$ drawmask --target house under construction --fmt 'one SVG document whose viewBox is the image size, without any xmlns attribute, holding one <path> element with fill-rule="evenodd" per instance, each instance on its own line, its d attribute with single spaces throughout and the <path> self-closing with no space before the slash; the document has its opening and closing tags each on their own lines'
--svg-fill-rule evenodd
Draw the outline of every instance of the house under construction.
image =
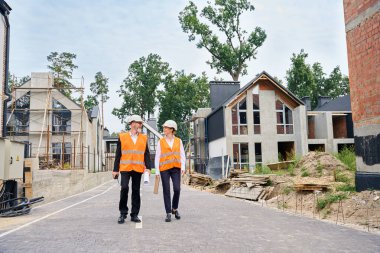
<svg viewBox="0 0 380 253">
<path fill-rule="evenodd" d="M 89 171 L 103 171 L 103 147 L 102 143 L 103 133 L 103 124 L 98 107 L 94 107 L 91 111 L 87 112 L 84 108 L 83 103 L 83 79 L 80 80 L 80 87 L 58 88 L 54 87 L 54 79 L 52 73 L 32 73 L 30 80 L 18 87 L 13 87 L 12 92 L 12 99 L 7 105 L 7 134 L 11 140 L 23 142 L 26 144 L 25 157 L 39 157 L 40 169 L 54 168 L 61 169 L 86 169 Z M 80 98 L 78 103 L 70 98 L 64 94 L 71 93 Z"/>
</svg>

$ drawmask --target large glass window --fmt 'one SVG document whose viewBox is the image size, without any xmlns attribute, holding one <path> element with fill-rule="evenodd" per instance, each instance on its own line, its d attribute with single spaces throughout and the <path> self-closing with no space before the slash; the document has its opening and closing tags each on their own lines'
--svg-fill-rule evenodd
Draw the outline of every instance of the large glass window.
<svg viewBox="0 0 380 253">
<path fill-rule="evenodd" d="M 60 164 L 63 162 L 64 163 L 70 163 L 71 161 L 71 152 L 72 154 L 71 147 L 72 149 L 71 144 L 70 142 L 61 143 L 63 142 L 55 142 L 57 143 L 52 143 L 52 157 L 55 162 L 55 163 Z M 64 152 L 61 151 L 63 150 Z"/>
<path fill-rule="evenodd" d="M 18 99 L 16 101 L 13 105 L 8 107 L 7 110 L 7 114 L 11 117 L 7 126 L 7 131 L 8 131 L 10 135 L 28 135 L 29 133 L 30 115 L 30 92 L 27 92 L 27 93 Z"/>
<path fill-rule="evenodd" d="M 62 134 L 60 133 L 70 134 L 71 130 L 71 111 L 69 110 L 55 99 L 53 99 L 53 104 L 52 109 L 53 107 L 52 120 L 52 133 L 55 134 Z"/>
<path fill-rule="evenodd" d="M 276 106 L 277 126 L 277 134 L 293 134 L 293 125 L 292 110 L 285 105 L 282 101 L 278 100 L 276 100 Z"/>
<path fill-rule="evenodd" d="M 233 135 L 247 135 L 248 133 L 247 120 L 247 105 L 245 97 L 244 99 L 235 105 L 232 109 L 232 131 Z"/>
<path fill-rule="evenodd" d="M 254 134 L 259 134 L 261 133 L 260 120 L 260 113 L 259 98 L 259 94 L 253 94 L 253 116 L 254 130 Z"/>
<path fill-rule="evenodd" d="M 234 168 L 237 169 L 249 169 L 249 156 L 248 143 L 234 143 L 233 146 Z"/>
</svg>

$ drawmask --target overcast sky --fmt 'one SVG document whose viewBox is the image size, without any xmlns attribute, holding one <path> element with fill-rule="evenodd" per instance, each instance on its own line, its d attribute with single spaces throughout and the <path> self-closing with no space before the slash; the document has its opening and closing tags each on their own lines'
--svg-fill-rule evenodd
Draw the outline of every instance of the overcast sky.
<svg viewBox="0 0 380 253">
<path fill-rule="evenodd" d="M 36 72 L 47 72 L 47 56 L 51 51 L 76 53 L 77 57 L 75 62 L 78 67 L 72 75 L 77 78 L 84 77 L 87 92 L 96 72 L 100 71 L 109 78 L 111 100 L 105 106 L 106 127 L 113 131 L 120 131 L 123 127 L 119 120 L 111 114 L 113 108 L 120 106 L 122 102 L 116 93 L 126 76 L 129 65 L 140 57 L 153 53 L 159 54 L 164 61 L 168 62 L 173 70 L 183 70 L 187 73 L 200 74 L 206 72 L 210 80 L 220 77 L 226 80 L 232 80 L 228 74 L 218 74 L 205 63 L 210 57 L 206 50 L 197 48 L 193 42 L 189 42 L 178 21 L 178 13 L 188 4 L 187 0 L 64 0 L 58 1 L 46 0 L 7 0 L 12 9 L 10 16 L 11 34 L 10 59 L 10 72 L 20 77 Z M 325 72 L 330 73 L 335 66 L 339 65 L 343 73 L 348 75 L 347 57 L 342 0 L 260 0 L 252 2 L 256 8 L 254 12 L 244 16 L 243 25 L 247 32 L 259 25 L 266 31 L 267 38 L 262 47 L 258 49 L 257 59 L 248 63 L 248 75 L 240 78 L 242 87 L 258 73 L 264 70 L 270 74 L 285 80 L 286 71 L 289 67 L 291 54 L 298 53 L 302 48 L 309 54 L 308 63 L 320 62 Z M 206 3 L 199 0 L 195 3 Z"/>
</svg>

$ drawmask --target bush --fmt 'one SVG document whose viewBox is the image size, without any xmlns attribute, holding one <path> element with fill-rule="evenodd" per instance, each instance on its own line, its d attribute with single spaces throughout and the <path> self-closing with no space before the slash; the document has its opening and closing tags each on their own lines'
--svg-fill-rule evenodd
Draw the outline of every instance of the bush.
<svg viewBox="0 0 380 253">
<path fill-rule="evenodd" d="M 295 176 L 295 171 L 294 173 L 295 168 L 295 164 L 293 163 L 289 165 L 287 169 L 288 172 L 290 176 Z"/>
<path fill-rule="evenodd" d="M 339 201 L 345 199 L 347 199 L 347 194 L 343 193 L 337 193 L 335 194 L 330 194 L 325 196 L 325 197 L 318 199 L 317 204 L 317 209 L 320 210 L 324 209 L 327 206 L 331 205 L 331 204 Z"/>
<path fill-rule="evenodd" d="M 287 170 L 288 171 L 290 176 L 295 176 L 295 169 L 301 159 L 300 157 L 296 157 L 294 153 L 290 153 L 292 154 L 289 154 L 289 158 L 292 160 L 294 160 L 294 162 L 292 162 L 292 163 L 288 165 Z"/>
<path fill-rule="evenodd" d="M 272 172 L 270 168 L 268 166 L 264 165 L 257 165 L 255 169 L 255 172 L 253 173 L 258 174 L 271 174 Z"/>
<path fill-rule="evenodd" d="M 339 153 L 335 154 L 336 159 L 337 158 L 349 168 L 349 170 L 354 171 L 356 171 L 356 158 L 355 154 L 354 149 L 353 147 L 344 147 Z"/>
<path fill-rule="evenodd" d="M 351 180 L 347 175 L 339 171 L 336 172 L 335 180 L 336 182 L 340 182 L 349 183 Z"/>
</svg>

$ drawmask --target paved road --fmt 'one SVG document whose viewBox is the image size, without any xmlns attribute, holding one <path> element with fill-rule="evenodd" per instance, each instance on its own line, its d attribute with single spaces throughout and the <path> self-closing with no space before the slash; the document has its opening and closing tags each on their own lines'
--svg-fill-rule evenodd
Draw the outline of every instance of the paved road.
<svg viewBox="0 0 380 253">
<path fill-rule="evenodd" d="M 244 201 L 199 191 L 183 186 L 180 204 L 181 220 L 174 220 L 170 223 L 164 223 L 165 212 L 161 193 L 157 195 L 152 194 L 152 185 L 142 187 L 142 207 L 140 212 L 143 222 L 137 225 L 129 221 L 121 225 L 117 224 L 118 213 L 117 208 L 119 189 L 115 181 L 110 181 L 90 191 L 32 209 L 31 214 L 23 217 L 0 219 L 0 253 L 31 252 L 192 252 L 328 252 L 380 252 L 380 236 L 307 218 L 287 214 L 263 207 Z"/>
</svg>

